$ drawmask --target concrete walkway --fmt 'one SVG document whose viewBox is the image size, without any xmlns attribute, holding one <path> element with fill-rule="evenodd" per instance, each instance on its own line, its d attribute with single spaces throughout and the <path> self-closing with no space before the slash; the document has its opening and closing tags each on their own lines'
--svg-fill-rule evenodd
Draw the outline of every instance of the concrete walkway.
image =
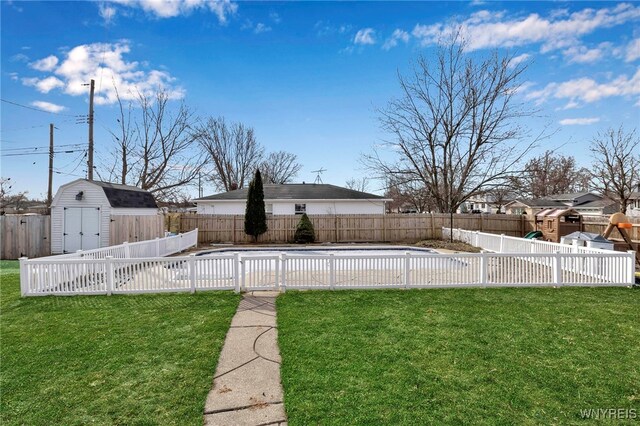
<svg viewBox="0 0 640 426">
<path fill-rule="evenodd" d="M 283 392 L 280 380 L 280 366 L 281 360 L 277 343 L 277 331 L 275 305 L 276 292 L 255 292 L 245 294 L 233 319 L 222 350 L 214 378 L 213 388 L 209 392 L 205 405 L 204 418 L 204 425 L 249 425 L 253 426 L 280 425 L 287 425 L 283 401 Z"/>
</svg>

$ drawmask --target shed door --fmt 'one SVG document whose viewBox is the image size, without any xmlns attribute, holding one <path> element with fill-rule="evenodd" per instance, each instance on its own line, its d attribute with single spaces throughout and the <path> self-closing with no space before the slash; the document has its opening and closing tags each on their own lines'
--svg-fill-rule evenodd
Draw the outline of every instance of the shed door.
<svg viewBox="0 0 640 426">
<path fill-rule="evenodd" d="M 78 250 L 88 250 L 100 247 L 100 209 L 95 207 L 89 207 L 85 208 L 64 208 L 64 220 L 63 253 L 72 253 Z"/>
<path fill-rule="evenodd" d="M 82 250 L 86 250 L 95 249 L 100 247 L 100 208 L 82 208 Z"/>
</svg>

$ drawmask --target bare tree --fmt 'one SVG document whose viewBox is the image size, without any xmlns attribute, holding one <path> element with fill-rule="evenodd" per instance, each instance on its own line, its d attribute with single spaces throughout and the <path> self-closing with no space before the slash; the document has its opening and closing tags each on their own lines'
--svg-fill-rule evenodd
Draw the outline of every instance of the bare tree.
<svg viewBox="0 0 640 426">
<path fill-rule="evenodd" d="M 533 198 L 543 198 L 558 194 L 567 193 L 576 190 L 581 176 L 573 156 L 566 156 L 550 151 L 546 151 L 545 153 L 537 157 L 530 159 L 526 164 L 523 171 L 518 180 L 518 188 L 519 192 Z"/>
<path fill-rule="evenodd" d="M 513 186 L 510 184 L 505 184 L 494 187 L 486 192 L 487 198 L 497 206 L 497 213 L 503 213 L 502 208 L 505 204 L 515 198 L 515 194 Z"/>
<path fill-rule="evenodd" d="M 369 183 L 369 179 L 367 177 L 364 177 L 360 178 L 352 178 L 346 181 L 346 187 L 353 190 L 361 192 L 367 192 Z"/>
<path fill-rule="evenodd" d="M 196 138 L 192 130 L 193 114 L 183 102 L 175 109 L 170 108 L 168 93 L 159 90 L 153 97 L 139 93 L 135 103 L 130 103 L 126 109 L 119 97 L 119 108 L 118 129 L 110 132 L 116 143 L 115 162 L 102 171 L 104 175 L 123 184 L 132 184 L 153 193 L 159 199 L 175 199 L 183 190 L 185 185 L 191 184 L 197 177 L 204 163 L 204 157 L 197 148 Z"/>
<path fill-rule="evenodd" d="M 627 134 L 622 126 L 617 130 L 611 128 L 597 134 L 591 142 L 590 149 L 593 160 L 592 169 L 592 178 L 595 185 L 603 194 L 617 201 L 621 212 L 626 213 L 630 198 L 635 189 L 640 182 L 640 139 L 637 135 L 635 129 Z"/>
<path fill-rule="evenodd" d="M 434 209 L 433 203 L 424 187 L 420 182 L 401 180 L 399 181 L 392 179 L 387 186 L 384 197 L 393 199 L 393 201 L 387 204 L 388 209 L 392 211 L 394 210 L 401 212 L 407 208 L 414 210 L 419 213 L 430 212 Z"/>
<path fill-rule="evenodd" d="M 223 117 L 209 118 L 206 123 L 199 125 L 197 132 L 197 137 L 200 144 L 207 152 L 209 161 L 213 164 L 213 172 L 211 179 L 218 189 L 226 191 L 242 188 L 248 183 L 263 157 L 264 150 L 257 141 L 253 129 L 241 123 L 227 124 Z"/>
<path fill-rule="evenodd" d="M 296 177 L 301 168 L 301 164 L 297 162 L 297 155 L 283 151 L 278 151 L 269 154 L 260 164 L 259 167 L 263 177 L 263 182 L 266 184 L 283 184 L 292 182 L 294 177 Z"/>
<path fill-rule="evenodd" d="M 467 54 L 459 35 L 453 35 L 449 42 L 441 43 L 434 58 L 419 57 L 413 73 L 408 77 L 398 75 L 402 96 L 389 102 L 386 108 L 379 110 L 382 128 L 393 136 L 384 144 L 395 156 L 395 161 L 375 149 L 373 153 L 363 157 L 363 163 L 381 178 L 398 177 L 409 182 L 419 182 L 439 212 L 453 212 L 465 201 L 489 185 L 496 185 L 507 179 L 520 160 L 543 135 L 530 139 L 525 129 L 519 126 L 518 121 L 535 113 L 513 99 L 520 85 L 519 80 L 525 69 L 525 64 L 514 64 L 512 56 L 500 57 L 496 51 L 481 58 L 478 53 Z"/>
</svg>

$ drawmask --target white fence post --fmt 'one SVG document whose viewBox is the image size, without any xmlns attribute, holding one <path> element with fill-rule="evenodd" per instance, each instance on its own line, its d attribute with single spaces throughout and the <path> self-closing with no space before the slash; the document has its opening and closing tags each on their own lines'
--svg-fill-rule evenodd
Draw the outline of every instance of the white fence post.
<svg viewBox="0 0 640 426">
<path fill-rule="evenodd" d="M 282 269 L 281 284 L 280 289 L 282 292 L 286 292 L 286 285 L 287 263 L 287 258 L 285 253 L 281 253 L 280 255 L 281 271 Z"/>
<path fill-rule="evenodd" d="M 240 285 L 241 291 L 246 291 L 246 271 L 244 259 L 240 258 L 239 262 L 240 270 Z"/>
<path fill-rule="evenodd" d="M 198 228 L 196 228 L 194 229 L 195 237 L 195 246 L 193 247 L 198 248 Z"/>
<path fill-rule="evenodd" d="M 112 294 L 114 286 L 114 273 L 113 260 L 113 256 L 105 256 L 106 279 L 106 294 L 110 296 Z"/>
<path fill-rule="evenodd" d="M 628 271 L 629 277 L 627 282 L 631 285 L 635 285 L 635 266 L 636 252 L 632 250 L 628 250 L 627 252 L 628 256 Z"/>
<path fill-rule="evenodd" d="M 488 275 L 487 276 L 488 264 L 488 254 L 485 250 L 481 250 L 480 255 L 479 282 L 482 287 L 486 287 L 487 283 L 487 279 Z"/>
<path fill-rule="evenodd" d="M 479 247 L 479 233 L 477 230 L 475 233 L 475 242 L 474 247 Z"/>
<path fill-rule="evenodd" d="M 160 257 L 160 240 L 157 236 L 155 239 L 155 255 L 156 257 Z"/>
<path fill-rule="evenodd" d="M 239 254 L 238 252 L 234 252 L 234 263 L 233 267 L 234 287 L 234 291 L 237 293 L 241 292 L 240 291 L 240 282 L 239 269 L 240 261 Z"/>
<path fill-rule="evenodd" d="M 335 289 L 335 284 L 336 280 L 335 275 L 335 255 L 330 253 L 329 258 L 329 279 L 330 289 L 333 290 Z"/>
<path fill-rule="evenodd" d="M 179 235 L 179 251 L 182 251 L 183 249 L 183 235 L 181 232 Z"/>
<path fill-rule="evenodd" d="M 26 257 L 19 258 L 20 276 L 20 282 L 21 296 L 26 296 L 28 292 L 29 284 L 29 277 L 27 261 L 29 259 Z"/>
<path fill-rule="evenodd" d="M 404 265 L 403 287 L 406 289 L 410 284 L 410 265 L 411 253 L 409 252 L 405 252 Z"/>
<path fill-rule="evenodd" d="M 196 289 L 196 283 L 197 279 L 196 272 L 196 263 L 195 258 L 196 254 L 194 253 L 195 254 L 190 254 L 188 258 L 189 271 L 190 281 L 190 285 L 191 293 L 195 293 Z"/>
<path fill-rule="evenodd" d="M 129 245 L 127 241 L 126 241 L 122 243 L 124 250 L 124 255 L 126 259 L 127 259 L 131 258 L 130 253 L 130 249 Z"/>
<path fill-rule="evenodd" d="M 499 253 L 503 253 L 504 251 L 504 239 L 505 235 L 501 233 L 500 238 Z"/>
<path fill-rule="evenodd" d="M 560 251 L 556 251 L 554 252 L 553 263 L 554 283 L 558 286 L 562 286 L 562 259 Z"/>
</svg>

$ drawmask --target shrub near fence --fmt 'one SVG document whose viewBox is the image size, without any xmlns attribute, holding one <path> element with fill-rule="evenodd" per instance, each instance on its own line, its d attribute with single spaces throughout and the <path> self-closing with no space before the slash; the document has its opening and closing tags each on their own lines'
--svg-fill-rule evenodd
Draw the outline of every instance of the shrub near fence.
<svg viewBox="0 0 640 426">
<path fill-rule="evenodd" d="M 316 242 L 331 242 L 335 243 L 356 242 L 415 242 L 427 239 L 438 239 L 442 237 L 441 228 L 449 225 L 451 215 L 435 213 L 427 214 L 345 215 L 309 215 L 316 234 Z M 182 215 L 180 229 L 183 233 L 198 227 L 200 244 L 215 242 L 248 243 L 252 240 L 243 231 L 244 215 L 193 215 Z M 453 216 L 454 226 L 494 233 L 516 236 L 522 236 L 525 218 L 514 215 L 485 215 L 457 214 Z M 279 215 L 267 217 L 268 231 L 259 238 L 258 242 L 285 243 L 294 241 L 294 232 L 301 216 L 295 215 Z"/>
</svg>

